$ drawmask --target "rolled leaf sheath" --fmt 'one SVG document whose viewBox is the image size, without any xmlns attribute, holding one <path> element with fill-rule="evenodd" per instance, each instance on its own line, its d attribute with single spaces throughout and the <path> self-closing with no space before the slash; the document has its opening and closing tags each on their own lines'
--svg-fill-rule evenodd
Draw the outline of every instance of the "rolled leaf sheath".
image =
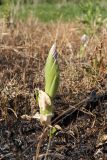
<svg viewBox="0 0 107 160">
<path fill-rule="evenodd" d="M 38 99 L 40 111 L 40 120 L 42 124 L 51 124 L 51 119 L 53 115 L 53 108 L 52 103 L 50 98 L 46 93 L 41 90 L 39 90 L 39 95 Z"/>
</svg>

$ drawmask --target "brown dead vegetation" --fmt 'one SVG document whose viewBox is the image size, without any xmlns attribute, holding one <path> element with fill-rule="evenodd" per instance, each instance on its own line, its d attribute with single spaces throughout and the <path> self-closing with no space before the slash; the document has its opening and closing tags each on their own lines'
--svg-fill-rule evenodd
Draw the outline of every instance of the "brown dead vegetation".
<svg viewBox="0 0 107 160">
<path fill-rule="evenodd" d="M 27 138 L 38 139 L 39 135 L 35 136 L 36 128 L 34 124 L 38 123 L 40 126 L 39 122 L 21 122 L 20 127 L 25 128 L 26 129 L 19 134 L 19 129 L 17 134 L 17 128 L 13 128 L 15 123 L 16 127 L 20 121 L 18 122 L 16 115 L 20 120 L 20 116 L 24 114 L 33 115 L 38 108 L 34 98 L 33 93 L 35 87 L 44 88 L 44 65 L 49 50 L 52 44 L 56 41 L 59 54 L 60 78 L 60 86 L 55 101 L 55 111 L 58 116 L 72 106 L 79 103 L 90 95 L 94 90 L 95 96 L 104 94 L 107 90 L 107 27 L 106 25 L 100 29 L 100 32 L 96 32 L 96 34 L 90 36 L 87 46 L 83 50 L 82 55 L 80 50 L 82 45 L 81 38 L 84 32 L 84 28 L 82 24 L 64 23 L 55 23 L 45 24 L 32 20 L 30 20 L 26 23 L 19 22 L 15 24 L 8 25 L 4 20 L 1 20 L 0 27 L 0 115 L 1 131 L 3 126 L 7 125 L 3 131 L 1 136 L 4 136 L 3 143 L 1 141 L 1 151 L 5 142 L 4 130 L 10 133 L 13 129 L 17 137 L 13 136 L 14 142 L 14 146 L 8 145 L 9 152 L 15 155 L 19 155 L 19 160 L 21 156 L 25 159 L 32 159 L 35 151 L 30 151 L 28 145 Z M 99 134 L 104 130 L 106 132 L 107 118 L 106 106 L 107 100 L 100 103 L 94 104 L 94 110 L 92 107 L 90 112 L 88 107 L 88 110 L 84 110 L 87 102 L 85 103 L 78 110 L 85 116 L 80 116 L 72 117 L 77 120 L 74 122 L 67 122 L 68 126 L 63 128 L 63 121 L 61 123 L 63 131 L 58 132 L 51 142 L 49 154 L 51 156 L 55 151 L 57 159 L 70 159 L 70 157 L 74 157 L 74 159 L 94 159 L 95 157 L 96 146 L 100 142 L 96 142 Z M 40 158 L 42 159 L 47 150 L 48 138 L 45 139 L 40 149 Z M 24 148 L 18 149 L 15 143 L 19 144 L 19 138 L 24 144 Z M 6 156 L 7 153 L 1 152 L 1 159 Z M 41 125 L 37 131 L 40 135 L 42 133 Z M 30 130 L 30 134 L 26 137 L 28 130 Z M 33 142 L 33 149 L 36 149 Z M 60 140 L 61 135 L 64 138 Z M 10 117 L 14 117 L 11 121 Z M 3 122 L 7 119 L 7 123 Z M 9 125 L 12 128 L 9 130 Z M 10 150 L 9 146 L 13 147 Z M 31 154 L 28 155 L 28 150 Z M 103 136 L 107 134 L 104 132 Z M 11 108 L 10 112 L 8 108 Z"/>
</svg>

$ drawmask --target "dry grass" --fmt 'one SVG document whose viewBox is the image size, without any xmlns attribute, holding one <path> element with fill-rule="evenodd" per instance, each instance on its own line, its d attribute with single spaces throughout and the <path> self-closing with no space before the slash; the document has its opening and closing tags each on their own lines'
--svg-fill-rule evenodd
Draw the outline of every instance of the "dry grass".
<svg viewBox="0 0 107 160">
<path fill-rule="evenodd" d="M 23 114 L 33 114 L 37 108 L 35 102 L 34 98 L 33 93 L 35 87 L 44 88 L 44 66 L 47 55 L 52 44 L 56 41 L 59 54 L 60 78 L 60 85 L 57 97 L 57 103 L 55 111 L 60 115 L 64 111 L 65 111 L 69 108 L 71 104 L 77 104 L 88 96 L 92 90 L 95 90 L 99 93 L 104 93 L 107 89 L 107 59 L 106 55 L 107 49 L 107 26 L 102 26 L 99 31 L 89 37 L 88 45 L 84 48 L 81 39 L 82 34 L 83 36 L 84 27 L 83 25 L 74 23 L 64 23 L 60 22 L 55 24 L 53 23 L 49 24 L 45 24 L 29 19 L 25 24 L 21 22 L 14 24 L 8 24 L 3 20 L 1 20 L 0 27 L 0 120 L 7 118 L 8 108 L 10 108 L 15 117 L 20 116 Z M 106 113 L 102 114 L 103 110 L 100 107 L 101 113 L 98 112 L 100 117 L 101 125 L 99 122 L 99 118 L 97 119 L 93 112 L 92 114 L 84 111 L 81 111 L 86 114 L 83 119 L 78 117 L 74 125 L 70 124 L 70 129 L 64 130 L 62 134 L 66 134 L 71 135 L 70 131 L 76 132 L 78 140 L 82 139 L 83 141 L 82 135 L 84 135 L 86 139 L 88 138 L 90 142 L 89 146 L 93 146 L 93 139 L 90 138 L 91 134 L 95 138 L 94 145 L 94 149 L 93 154 L 95 150 L 98 129 L 96 129 L 96 125 L 97 126 L 101 127 L 102 124 L 105 125 Z M 22 156 L 26 151 L 29 147 L 22 153 L 21 151 Z M 59 153 L 60 150 L 61 149 L 56 147 Z M 91 125 L 91 131 L 88 130 Z M 85 135 L 85 127 L 87 131 Z M 13 123 L 13 120 L 8 124 Z M 58 132 L 60 139 L 60 132 Z M 80 52 L 82 47 L 82 53 Z M 83 120 L 86 118 L 86 121 Z M 41 155 L 45 153 L 41 153 Z"/>
<path fill-rule="evenodd" d="M 58 52 L 60 53 L 59 58 L 59 62 L 61 73 L 59 92 L 61 94 L 66 94 L 68 98 L 71 102 L 76 103 L 75 99 L 79 100 L 80 99 L 87 96 L 87 95 L 92 89 L 96 89 L 98 92 L 102 92 L 107 89 L 106 79 L 107 73 L 107 60 L 106 55 L 107 45 L 106 47 L 107 41 L 107 33 L 106 26 L 102 27 L 101 30 L 94 35 L 90 36 L 88 44 L 84 50 L 82 57 L 81 58 L 80 52 L 80 48 L 82 44 L 81 39 L 82 34 L 84 29 L 81 24 L 65 23 L 60 22 L 56 24 L 53 23 L 49 24 L 45 24 L 29 19 L 26 24 L 20 22 L 16 24 L 12 24 L 8 27 L 4 20 L 1 20 L 0 31 L 0 76 L 0 83 L 1 95 L 4 92 L 9 92 L 8 95 L 11 96 L 15 96 L 15 94 L 25 94 L 29 95 L 29 90 L 32 94 L 35 87 L 44 88 L 44 78 L 43 76 L 44 72 L 43 68 L 45 63 L 45 59 L 52 44 L 56 41 L 57 43 Z M 5 91 L 7 87 L 7 91 Z"/>
</svg>

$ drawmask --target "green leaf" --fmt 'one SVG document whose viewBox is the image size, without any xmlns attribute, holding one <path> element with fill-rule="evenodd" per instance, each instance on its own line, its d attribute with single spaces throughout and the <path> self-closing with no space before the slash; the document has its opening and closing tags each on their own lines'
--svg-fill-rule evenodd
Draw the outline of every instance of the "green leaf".
<svg viewBox="0 0 107 160">
<path fill-rule="evenodd" d="M 54 44 L 50 50 L 46 63 L 45 68 L 45 92 L 52 98 L 55 96 L 59 85 L 59 67 L 57 61 L 57 57 L 56 44 Z"/>
<path fill-rule="evenodd" d="M 50 137 L 52 138 L 55 134 L 57 130 L 55 127 L 52 127 L 50 131 Z"/>
</svg>

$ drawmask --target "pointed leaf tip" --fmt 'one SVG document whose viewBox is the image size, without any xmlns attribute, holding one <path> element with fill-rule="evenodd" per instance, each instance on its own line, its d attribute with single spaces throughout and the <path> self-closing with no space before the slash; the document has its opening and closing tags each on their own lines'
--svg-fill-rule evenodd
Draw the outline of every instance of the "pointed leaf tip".
<svg viewBox="0 0 107 160">
<path fill-rule="evenodd" d="M 56 47 L 56 43 L 54 43 L 51 48 L 50 51 L 50 55 L 51 53 L 53 57 L 56 61 L 57 59 L 57 55 L 58 55 Z"/>
</svg>

